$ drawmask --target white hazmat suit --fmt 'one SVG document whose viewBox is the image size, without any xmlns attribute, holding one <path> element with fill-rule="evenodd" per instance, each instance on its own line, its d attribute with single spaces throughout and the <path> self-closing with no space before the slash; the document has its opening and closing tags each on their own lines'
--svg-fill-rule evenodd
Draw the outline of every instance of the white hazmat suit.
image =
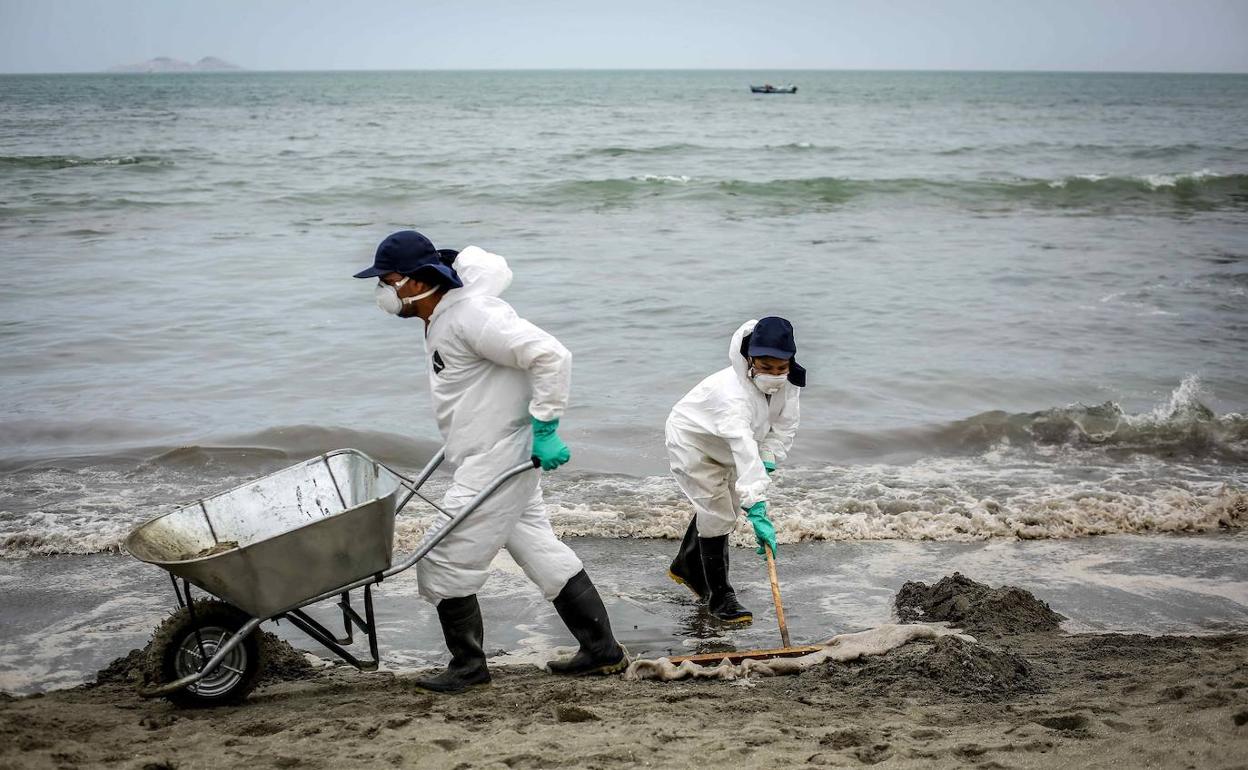
<svg viewBox="0 0 1248 770">
<path fill-rule="evenodd" d="M 799 422 L 800 388 L 788 381 L 769 399 L 749 379 L 749 362 L 740 350 L 745 336 L 751 333 L 758 321 L 752 319 L 741 326 L 732 337 L 729 350 L 730 366 L 705 378 L 674 406 L 666 422 L 666 444 L 671 468 L 677 482 L 695 508 L 697 536 L 705 538 L 727 535 L 734 530 L 740 510 L 766 499 L 769 481 L 762 457 L 782 463 L 792 446 Z"/>
<path fill-rule="evenodd" d="M 530 417 L 547 422 L 561 417 L 568 401 L 571 373 L 571 353 L 552 336 L 519 316 L 499 295 L 510 285 L 512 274 L 503 258 L 471 245 L 459 253 L 453 266 L 464 285 L 443 295 L 426 325 L 425 348 L 434 413 L 445 444 L 446 460 L 453 470 L 453 483 L 443 498 L 444 508 L 452 514 L 462 509 L 494 476 L 530 459 L 533 437 Z M 545 511 L 538 472 L 520 474 L 504 485 L 422 559 L 417 566 L 419 592 L 432 603 L 476 594 L 488 577 L 489 565 L 503 546 L 550 601 L 583 566 L 573 551 L 556 537 Z"/>
</svg>

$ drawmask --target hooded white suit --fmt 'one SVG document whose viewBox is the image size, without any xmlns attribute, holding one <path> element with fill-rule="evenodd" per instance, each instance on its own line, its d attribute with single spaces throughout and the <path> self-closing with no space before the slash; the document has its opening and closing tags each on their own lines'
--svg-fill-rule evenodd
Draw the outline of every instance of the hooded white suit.
<svg viewBox="0 0 1248 770">
<path fill-rule="evenodd" d="M 671 468 L 678 484 L 694 506 L 699 537 L 716 537 L 732 533 L 741 511 L 766 498 L 769 481 L 761 456 L 768 453 L 778 463 L 786 458 L 799 424 L 799 387 L 786 381 L 779 391 L 768 399 L 748 377 L 748 362 L 741 352 L 742 339 L 751 332 L 758 321 L 752 319 L 741 326 L 732 337 L 729 352 L 730 366 L 704 379 L 675 405 L 666 421 L 666 442 Z"/>
<path fill-rule="evenodd" d="M 511 283 L 512 274 L 503 258 L 471 245 L 459 253 L 453 265 L 465 286 L 447 292 L 436 307 L 426 327 L 425 348 L 434 413 L 446 445 L 446 460 L 453 470 L 453 484 L 443 498 L 443 506 L 451 514 L 463 508 L 494 476 L 531 458 L 532 438 L 530 416 L 546 422 L 561 417 L 569 397 L 572 354 L 553 337 L 521 317 L 499 296 Z M 491 561 L 503 546 L 550 601 L 554 599 L 570 578 L 582 570 L 582 562 L 554 533 L 546 514 L 537 472 L 523 474 L 509 481 L 421 560 L 417 566 L 419 593 L 432 602 L 476 594 L 485 582 Z"/>
</svg>

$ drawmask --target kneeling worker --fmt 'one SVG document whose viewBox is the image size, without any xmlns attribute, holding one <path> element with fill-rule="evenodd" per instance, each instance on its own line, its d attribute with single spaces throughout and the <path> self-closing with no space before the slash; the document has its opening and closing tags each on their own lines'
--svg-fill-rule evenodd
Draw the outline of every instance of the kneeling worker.
<svg viewBox="0 0 1248 770">
<path fill-rule="evenodd" d="M 746 511 L 760 547 L 775 550 L 775 529 L 767 514 L 768 477 L 787 456 L 798 428 L 800 388 L 806 385 L 806 372 L 794 359 L 796 348 L 792 324 L 783 318 L 769 317 L 744 323 L 733 336 L 729 351 L 730 366 L 706 378 L 675 405 L 666 421 L 666 443 L 671 469 L 680 488 L 692 502 L 695 512 L 668 575 L 691 589 L 708 607 L 710 614 L 723 622 L 742 623 L 751 622 L 753 613 L 741 606 L 729 581 L 728 535 L 735 529 L 739 510 Z"/>
<path fill-rule="evenodd" d="M 376 299 L 380 309 L 400 317 L 421 319 L 433 410 L 445 443 L 446 460 L 453 470 L 453 483 L 442 501 L 448 513 L 461 509 L 495 476 L 535 456 L 547 472 L 570 460 L 570 452 L 556 432 L 569 396 L 572 354 L 549 334 L 519 316 L 500 296 L 513 276 L 503 258 L 471 245 L 462 251 L 436 250 L 426 237 L 414 231 L 401 231 L 388 236 L 377 248 L 373 266 L 356 274 L 356 278 L 377 278 Z M 483 624 L 476 594 L 486 581 L 491 562 L 503 546 L 543 593 L 581 646 L 572 658 L 547 664 L 554 674 L 579 675 L 616 672 L 627 666 L 625 650 L 615 640 L 603 601 L 574 552 L 555 535 L 545 510 L 538 473 L 526 473 L 511 479 L 426 555 L 417 565 L 419 592 L 436 607 L 451 661 L 443 673 L 416 681 L 417 686 L 436 692 L 456 692 L 491 681 L 483 646 Z M 410 344 L 409 335 L 393 338 L 389 355 L 400 357 Z"/>
</svg>

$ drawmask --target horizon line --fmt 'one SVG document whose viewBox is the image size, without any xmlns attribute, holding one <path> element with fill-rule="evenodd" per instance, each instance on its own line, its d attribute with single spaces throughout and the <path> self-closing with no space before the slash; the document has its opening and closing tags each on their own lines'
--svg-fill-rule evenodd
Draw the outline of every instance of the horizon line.
<svg viewBox="0 0 1248 770">
<path fill-rule="evenodd" d="M 1032 69 L 962 68 L 891 68 L 822 67 L 808 68 L 780 67 L 529 67 L 468 67 L 304 69 L 256 69 L 240 67 L 232 70 L 219 70 L 152 72 L 137 71 L 121 72 L 104 70 L 18 71 L 1 71 L 0 76 L 86 75 L 206 75 L 273 74 L 384 73 L 473 72 L 736 72 L 827 72 L 966 73 L 1001 74 L 1093 74 L 1116 75 L 1248 75 L 1248 70 L 1142 70 Z"/>
</svg>

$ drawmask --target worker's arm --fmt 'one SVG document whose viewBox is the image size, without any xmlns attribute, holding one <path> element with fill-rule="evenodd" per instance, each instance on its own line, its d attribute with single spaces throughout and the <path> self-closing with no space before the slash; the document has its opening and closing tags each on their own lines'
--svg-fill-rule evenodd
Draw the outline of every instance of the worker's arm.
<svg viewBox="0 0 1248 770">
<path fill-rule="evenodd" d="M 475 329 L 469 330 L 468 342 L 481 357 L 500 365 L 523 370 L 527 373 L 533 394 L 529 407 L 530 416 L 541 422 L 552 422 L 561 417 L 568 403 L 570 388 L 572 355 L 558 340 L 532 323 L 519 317 L 512 308 L 503 301 L 490 298 L 480 298 L 481 312 Z"/>
<path fill-rule="evenodd" d="M 736 490 L 743 508 L 748 509 L 758 502 L 765 501 L 769 484 L 769 479 L 760 456 L 758 442 L 754 439 L 747 414 L 748 407 L 744 404 L 730 403 L 726 406 L 725 413 L 719 416 L 717 434 L 728 443 L 732 453 L 737 476 L 736 483 Z"/>
<path fill-rule="evenodd" d="M 766 459 L 770 456 L 772 462 L 777 464 L 785 460 L 794 442 L 800 419 L 799 400 L 797 389 L 793 389 L 792 394 L 787 396 L 783 408 L 772 422 L 771 427 L 766 437 L 760 443 L 760 453 Z"/>
</svg>

